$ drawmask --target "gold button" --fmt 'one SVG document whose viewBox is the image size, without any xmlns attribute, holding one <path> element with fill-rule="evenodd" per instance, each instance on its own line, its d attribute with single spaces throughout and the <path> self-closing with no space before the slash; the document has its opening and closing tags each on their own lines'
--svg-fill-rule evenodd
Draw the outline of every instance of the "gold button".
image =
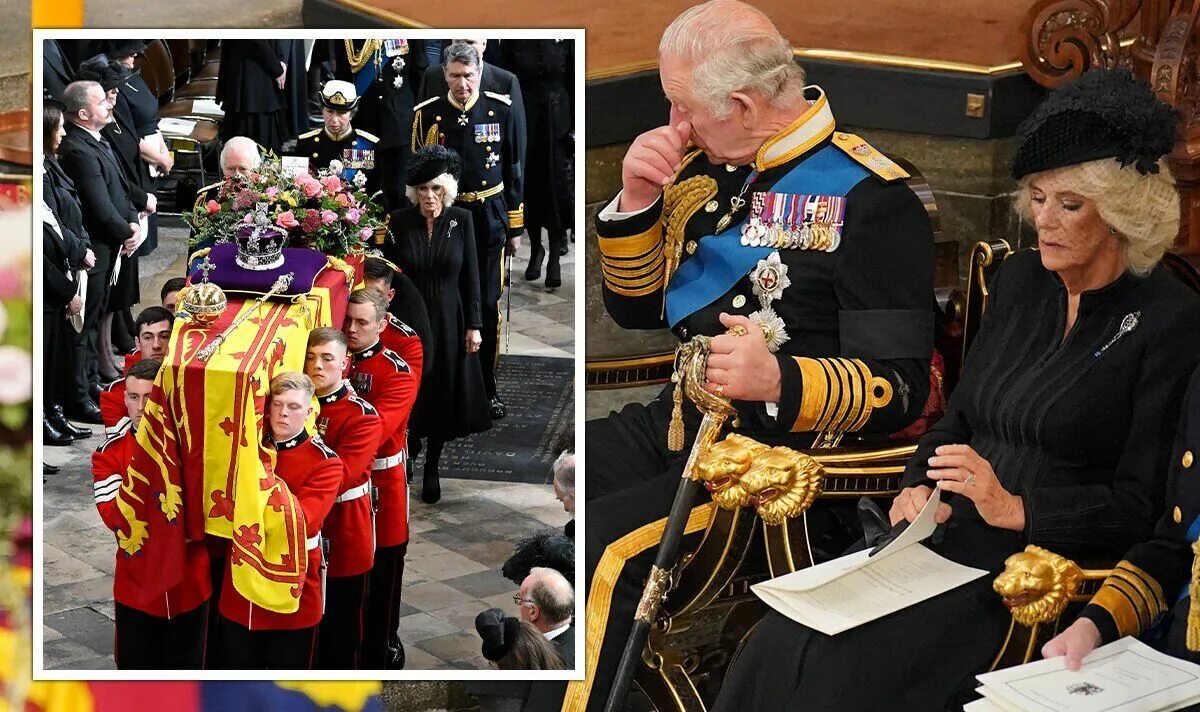
<svg viewBox="0 0 1200 712">
<path fill-rule="evenodd" d="M 1182 459 L 1182 466 L 1185 468 L 1190 468 L 1194 460 L 1193 453 L 1189 450 L 1183 454 Z"/>
<path fill-rule="evenodd" d="M 440 116 L 436 116 L 435 119 L 437 121 L 441 121 L 442 117 Z"/>
<path fill-rule="evenodd" d="M 493 150 L 491 146 L 487 146 L 486 149 L 487 152 L 492 152 L 492 150 Z"/>
<path fill-rule="evenodd" d="M 719 202 L 716 200 L 710 200 L 705 206 L 705 211 L 711 213 L 717 211 L 719 207 Z"/>
<path fill-rule="evenodd" d="M 488 112 L 488 116 L 494 116 L 494 111 L 489 110 Z"/>
<path fill-rule="evenodd" d="M 487 185 L 487 181 L 485 180 L 483 181 L 481 181 L 481 185 L 485 186 Z"/>
<path fill-rule="evenodd" d="M 317 142 L 319 142 L 320 138 L 319 136 L 315 137 L 314 138 L 314 143 Z"/>
<path fill-rule="evenodd" d="M 1173 514 L 1172 514 L 1174 522 L 1177 524 L 1181 523 L 1182 519 L 1182 513 L 1179 507 L 1177 505 L 1173 510 Z"/>
<path fill-rule="evenodd" d="M 734 308 L 739 309 L 745 305 L 746 301 L 746 297 L 739 294 L 733 298 L 732 303 Z"/>
<path fill-rule="evenodd" d="M 314 152 L 312 155 L 313 158 L 318 158 L 319 156 L 319 154 Z"/>
<path fill-rule="evenodd" d="M 697 243 L 694 241 L 688 241 L 685 246 L 685 248 L 688 254 L 691 255 L 695 253 L 698 247 Z"/>
<path fill-rule="evenodd" d="M 726 168 L 727 172 L 734 172 L 738 169 L 735 165 L 731 164 L 726 164 L 725 168 Z"/>
</svg>

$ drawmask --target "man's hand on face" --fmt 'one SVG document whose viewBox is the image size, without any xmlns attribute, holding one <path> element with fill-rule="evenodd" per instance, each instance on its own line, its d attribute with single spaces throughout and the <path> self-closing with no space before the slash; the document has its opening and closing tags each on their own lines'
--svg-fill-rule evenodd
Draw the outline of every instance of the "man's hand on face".
<svg viewBox="0 0 1200 712">
<path fill-rule="evenodd" d="M 672 179 L 682 163 L 691 135 L 691 125 L 686 121 L 681 121 L 673 126 L 663 126 L 644 133 L 637 137 L 624 157 L 622 169 L 623 188 L 619 205 L 620 212 L 635 212 L 643 209 L 654 203 L 663 189 Z"/>
</svg>

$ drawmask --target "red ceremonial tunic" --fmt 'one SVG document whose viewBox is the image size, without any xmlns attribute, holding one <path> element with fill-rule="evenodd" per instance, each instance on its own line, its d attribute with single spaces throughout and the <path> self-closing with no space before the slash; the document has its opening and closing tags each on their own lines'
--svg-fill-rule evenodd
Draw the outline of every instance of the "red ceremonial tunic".
<svg viewBox="0 0 1200 712">
<path fill-rule="evenodd" d="M 110 437 L 124 429 L 129 422 L 128 413 L 125 402 L 126 390 L 126 381 L 123 377 L 115 380 L 106 386 L 100 395 L 99 404 L 102 420 L 106 435 Z"/>
<path fill-rule="evenodd" d="M 212 593 L 208 551 L 205 541 L 187 541 L 185 552 L 187 559 L 183 579 L 161 597 L 145 604 L 134 601 L 138 598 L 125 570 L 129 555 L 118 547 L 116 554 L 113 594 L 116 602 L 150 615 L 170 619 L 193 610 L 209 599 Z M 130 531 L 129 524 L 117 505 L 116 497 L 125 477 L 136 446 L 134 432 L 126 420 L 126 426 L 99 447 L 92 457 L 95 504 L 105 525 L 114 533 L 118 530 Z"/>
<path fill-rule="evenodd" d="M 363 574 L 373 566 L 375 543 L 373 514 L 370 494 L 372 466 L 382 438 L 382 421 L 374 407 L 370 403 L 354 394 L 345 382 L 334 393 L 318 397 L 320 411 L 317 420 L 317 430 L 323 441 L 340 457 L 345 469 L 345 476 L 338 492 L 338 497 L 322 528 L 322 535 L 330 540 L 328 577 L 343 577 Z"/>
<path fill-rule="evenodd" d="M 282 479 L 298 502 L 305 519 L 305 531 L 310 542 L 306 576 L 300 596 L 299 610 L 289 615 L 268 611 L 251 603 L 234 588 L 232 581 L 232 564 L 227 561 L 218 607 L 222 616 L 250 630 L 291 630 L 316 626 L 322 617 L 324 608 L 322 573 L 323 559 L 318 535 L 344 478 L 344 468 L 340 458 L 317 437 L 311 437 L 306 430 L 286 441 L 276 443 L 276 476 Z"/>
<path fill-rule="evenodd" d="M 397 353 L 410 367 L 417 382 L 420 383 L 423 370 L 423 358 L 424 350 L 419 335 L 411 327 L 390 312 L 387 316 L 387 325 L 381 335 L 381 339 L 385 347 Z"/>
<path fill-rule="evenodd" d="M 377 453 L 373 469 L 372 481 L 379 491 L 379 504 L 376 516 L 376 547 L 398 546 L 408 541 L 408 493 L 405 463 L 407 456 L 407 425 L 419 386 L 419 381 L 408 364 L 398 355 L 379 342 L 353 355 L 349 378 L 355 392 L 374 406 L 382 420 L 383 443 Z"/>
<path fill-rule="evenodd" d="M 130 367 L 135 363 L 142 359 L 142 354 L 139 348 L 134 349 L 124 356 L 124 364 L 125 374 L 127 374 Z"/>
</svg>

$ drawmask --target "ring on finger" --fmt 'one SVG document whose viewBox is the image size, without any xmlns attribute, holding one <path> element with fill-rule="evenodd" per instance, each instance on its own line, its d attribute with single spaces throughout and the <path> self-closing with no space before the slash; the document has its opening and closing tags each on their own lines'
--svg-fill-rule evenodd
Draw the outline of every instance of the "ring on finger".
<svg viewBox="0 0 1200 712">
<path fill-rule="evenodd" d="M 719 384 L 714 385 L 713 390 L 716 395 L 723 397 L 724 393 L 724 384 Z"/>
<path fill-rule="evenodd" d="M 973 485 L 976 480 L 976 476 L 973 472 L 965 478 L 964 483 L 966 485 Z"/>
</svg>

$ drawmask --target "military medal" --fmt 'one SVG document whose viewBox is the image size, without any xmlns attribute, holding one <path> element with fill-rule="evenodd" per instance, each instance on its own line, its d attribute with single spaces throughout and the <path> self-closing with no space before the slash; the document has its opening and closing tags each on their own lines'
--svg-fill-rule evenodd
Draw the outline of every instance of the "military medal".
<svg viewBox="0 0 1200 712">
<path fill-rule="evenodd" d="M 784 291 L 791 283 L 787 275 L 788 271 L 788 266 L 782 262 L 778 251 L 771 253 L 768 257 L 759 261 L 750 276 L 753 292 L 757 296 L 763 308 L 769 308 L 772 301 L 781 298 Z"/>
<path fill-rule="evenodd" d="M 488 154 L 485 160 L 485 168 L 489 169 L 495 166 L 499 161 L 499 155 L 494 152 Z"/>
<path fill-rule="evenodd" d="M 845 198 L 836 196 L 810 195 L 768 192 L 754 195 L 750 218 L 743 230 L 742 245 L 783 249 L 815 250 L 833 252 L 840 246 L 845 204 Z"/>
<path fill-rule="evenodd" d="M 758 176 L 758 171 L 756 170 L 750 173 L 743 185 L 738 195 L 731 198 L 730 205 L 730 210 L 718 221 L 717 228 L 718 233 L 725 231 L 731 224 L 734 214 L 746 204 L 744 197 L 746 192 L 750 186 Z"/>
<path fill-rule="evenodd" d="M 459 126 L 467 126 L 469 123 L 469 119 L 467 115 L 464 111 L 457 119 Z M 478 141 L 478 132 L 477 134 L 477 143 Z"/>
<path fill-rule="evenodd" d="M 764 305 L 761 309 L 750 314 L 749 317 L 762 331 L 769 351 L 773 353 L 778 351 L 780 347 L 791 338 L 786 332 L 784 320 L 769 306 Z"/>
<path fill-rule="evenodd" d="M 316 427 L 319 435 L 323 437 L 326 435 L 330 420 L 328 417 L 319 417 L 317 420 Z"/>
</svg>

